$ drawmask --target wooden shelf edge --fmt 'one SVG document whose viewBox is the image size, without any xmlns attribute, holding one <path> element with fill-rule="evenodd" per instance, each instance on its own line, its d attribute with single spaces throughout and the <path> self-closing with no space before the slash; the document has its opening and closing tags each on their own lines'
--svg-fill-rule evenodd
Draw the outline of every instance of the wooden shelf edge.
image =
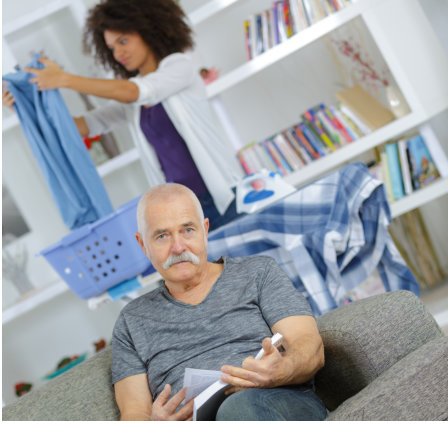
<svg viewBox="0 0 448 421">
<path fill-rule="evenodd" d="M 41 289 L 29 297 L 7 308 L 2 311 L 2 323 L 3 325 L 32 310 L 69 290 L 69 288 L 67 284 L 61 280 Z"/>
</svg>

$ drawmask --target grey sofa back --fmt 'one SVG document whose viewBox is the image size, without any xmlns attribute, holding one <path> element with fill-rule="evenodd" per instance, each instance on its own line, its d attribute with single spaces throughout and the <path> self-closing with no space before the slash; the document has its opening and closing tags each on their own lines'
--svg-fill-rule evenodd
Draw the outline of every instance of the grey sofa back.
<svg viewBox="0 0 448 421">
<path fill-rule="evenodd" d="M 431 340 L 443 334 L 433 317 L 415 295 L 408 291 L 396 291 L 367 298 L 338 308 L 318 318 L 318 327 L 324 343 L 325 355 L 325 366 L 316 376 L 316 390 L 328 409 L 333 410 L 347 399 L 355 395 L 398 361 Z"/>
<path fill-rule="evenodd" d="M 336 309 L 318 318 L 318 324 L 325 346 L 326 365 L 316 376 L 317 391 L 328 408 L 332 410 L 339 406 L 342 402 L 354 395 L 402 358 L 432 339 L 442 334 L 435 321 L 415 295 L 406 291 L 397 291 L 362 300 Z M 113 421 L 119 419 L 119 411 L 115 402 L 110 372 L 112 358 L 111 349 L 107 348 L 90 359 L 56 378 L 46 385 L 22 397 L 16 402 L 3 408 L 3 421 Z"/>
</svg>

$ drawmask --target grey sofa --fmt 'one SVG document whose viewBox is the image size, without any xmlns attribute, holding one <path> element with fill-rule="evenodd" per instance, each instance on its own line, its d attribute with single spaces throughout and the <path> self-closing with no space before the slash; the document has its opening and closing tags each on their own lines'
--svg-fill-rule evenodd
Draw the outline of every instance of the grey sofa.
<svg viewBox="0 0 448 421">
<path fill-rule="evenodd" d="M 374 420 L 407 421 L 440 421 L 448 419 L 448 337 L 444 336 L 433 318 L 414 294 L 406 291 L 397 291 L 369 298 L 343 306 L 318 318 L 319 329 L 325 344 L 326 366 L 316 375 L 316 389 L 329 410 L 328 421 Z M 111 352 L 109 347 L 87 361 L 63 374 L 44 386 L 22 397 L 16 402 L 3 408 L 3 421 L 15 421 L 72 421 L 110 421 L 120 419 L 110 381 Z"/>
</svg>

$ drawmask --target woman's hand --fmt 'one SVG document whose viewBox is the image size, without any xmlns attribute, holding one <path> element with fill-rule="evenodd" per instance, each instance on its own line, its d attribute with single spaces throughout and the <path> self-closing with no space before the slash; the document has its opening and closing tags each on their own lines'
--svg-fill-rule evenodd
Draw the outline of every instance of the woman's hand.
<svg viewBox="0 0 448 421">
<path fill-rule="evenodd" d="M 14 110 L 13 105 L 15 101 L 14 98 L 11 93 L 6 87 L 6 86 L 8 82 L 3 82 L 2 87 L 2 104 L 12 110 Z"/>
<path fill-rule="evenodd" d="M 58 89 L 59 88 L 64 87 L 65 82 L 67 73 L 62 70 L 56 63 L 46 58 L 42 57 L 38 60 L 46 66 L 42 69 L 30 68 L 28 67 L 23 69 L 27 72 L 31 73 L 35 76 L 29 81 L 35 83 L 40 90 Z"/>
</svg>

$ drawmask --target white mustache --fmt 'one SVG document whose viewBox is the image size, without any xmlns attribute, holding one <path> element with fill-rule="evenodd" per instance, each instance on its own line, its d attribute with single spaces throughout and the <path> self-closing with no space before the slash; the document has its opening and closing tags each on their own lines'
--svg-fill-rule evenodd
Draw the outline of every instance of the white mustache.
<svg viewBox="0 0 448 421">
<path fill-rule="evenodd" d="M 200 261 L 198 257 L 192 253 L 188 251 L 187 251 L 177 255 L 170 255 L 166 261 L 162 264 L 163 269 L 167 269 L 172 265 L 180 262 L 184 262 L 187 261 L 197 265 Z"/>
</svg>

